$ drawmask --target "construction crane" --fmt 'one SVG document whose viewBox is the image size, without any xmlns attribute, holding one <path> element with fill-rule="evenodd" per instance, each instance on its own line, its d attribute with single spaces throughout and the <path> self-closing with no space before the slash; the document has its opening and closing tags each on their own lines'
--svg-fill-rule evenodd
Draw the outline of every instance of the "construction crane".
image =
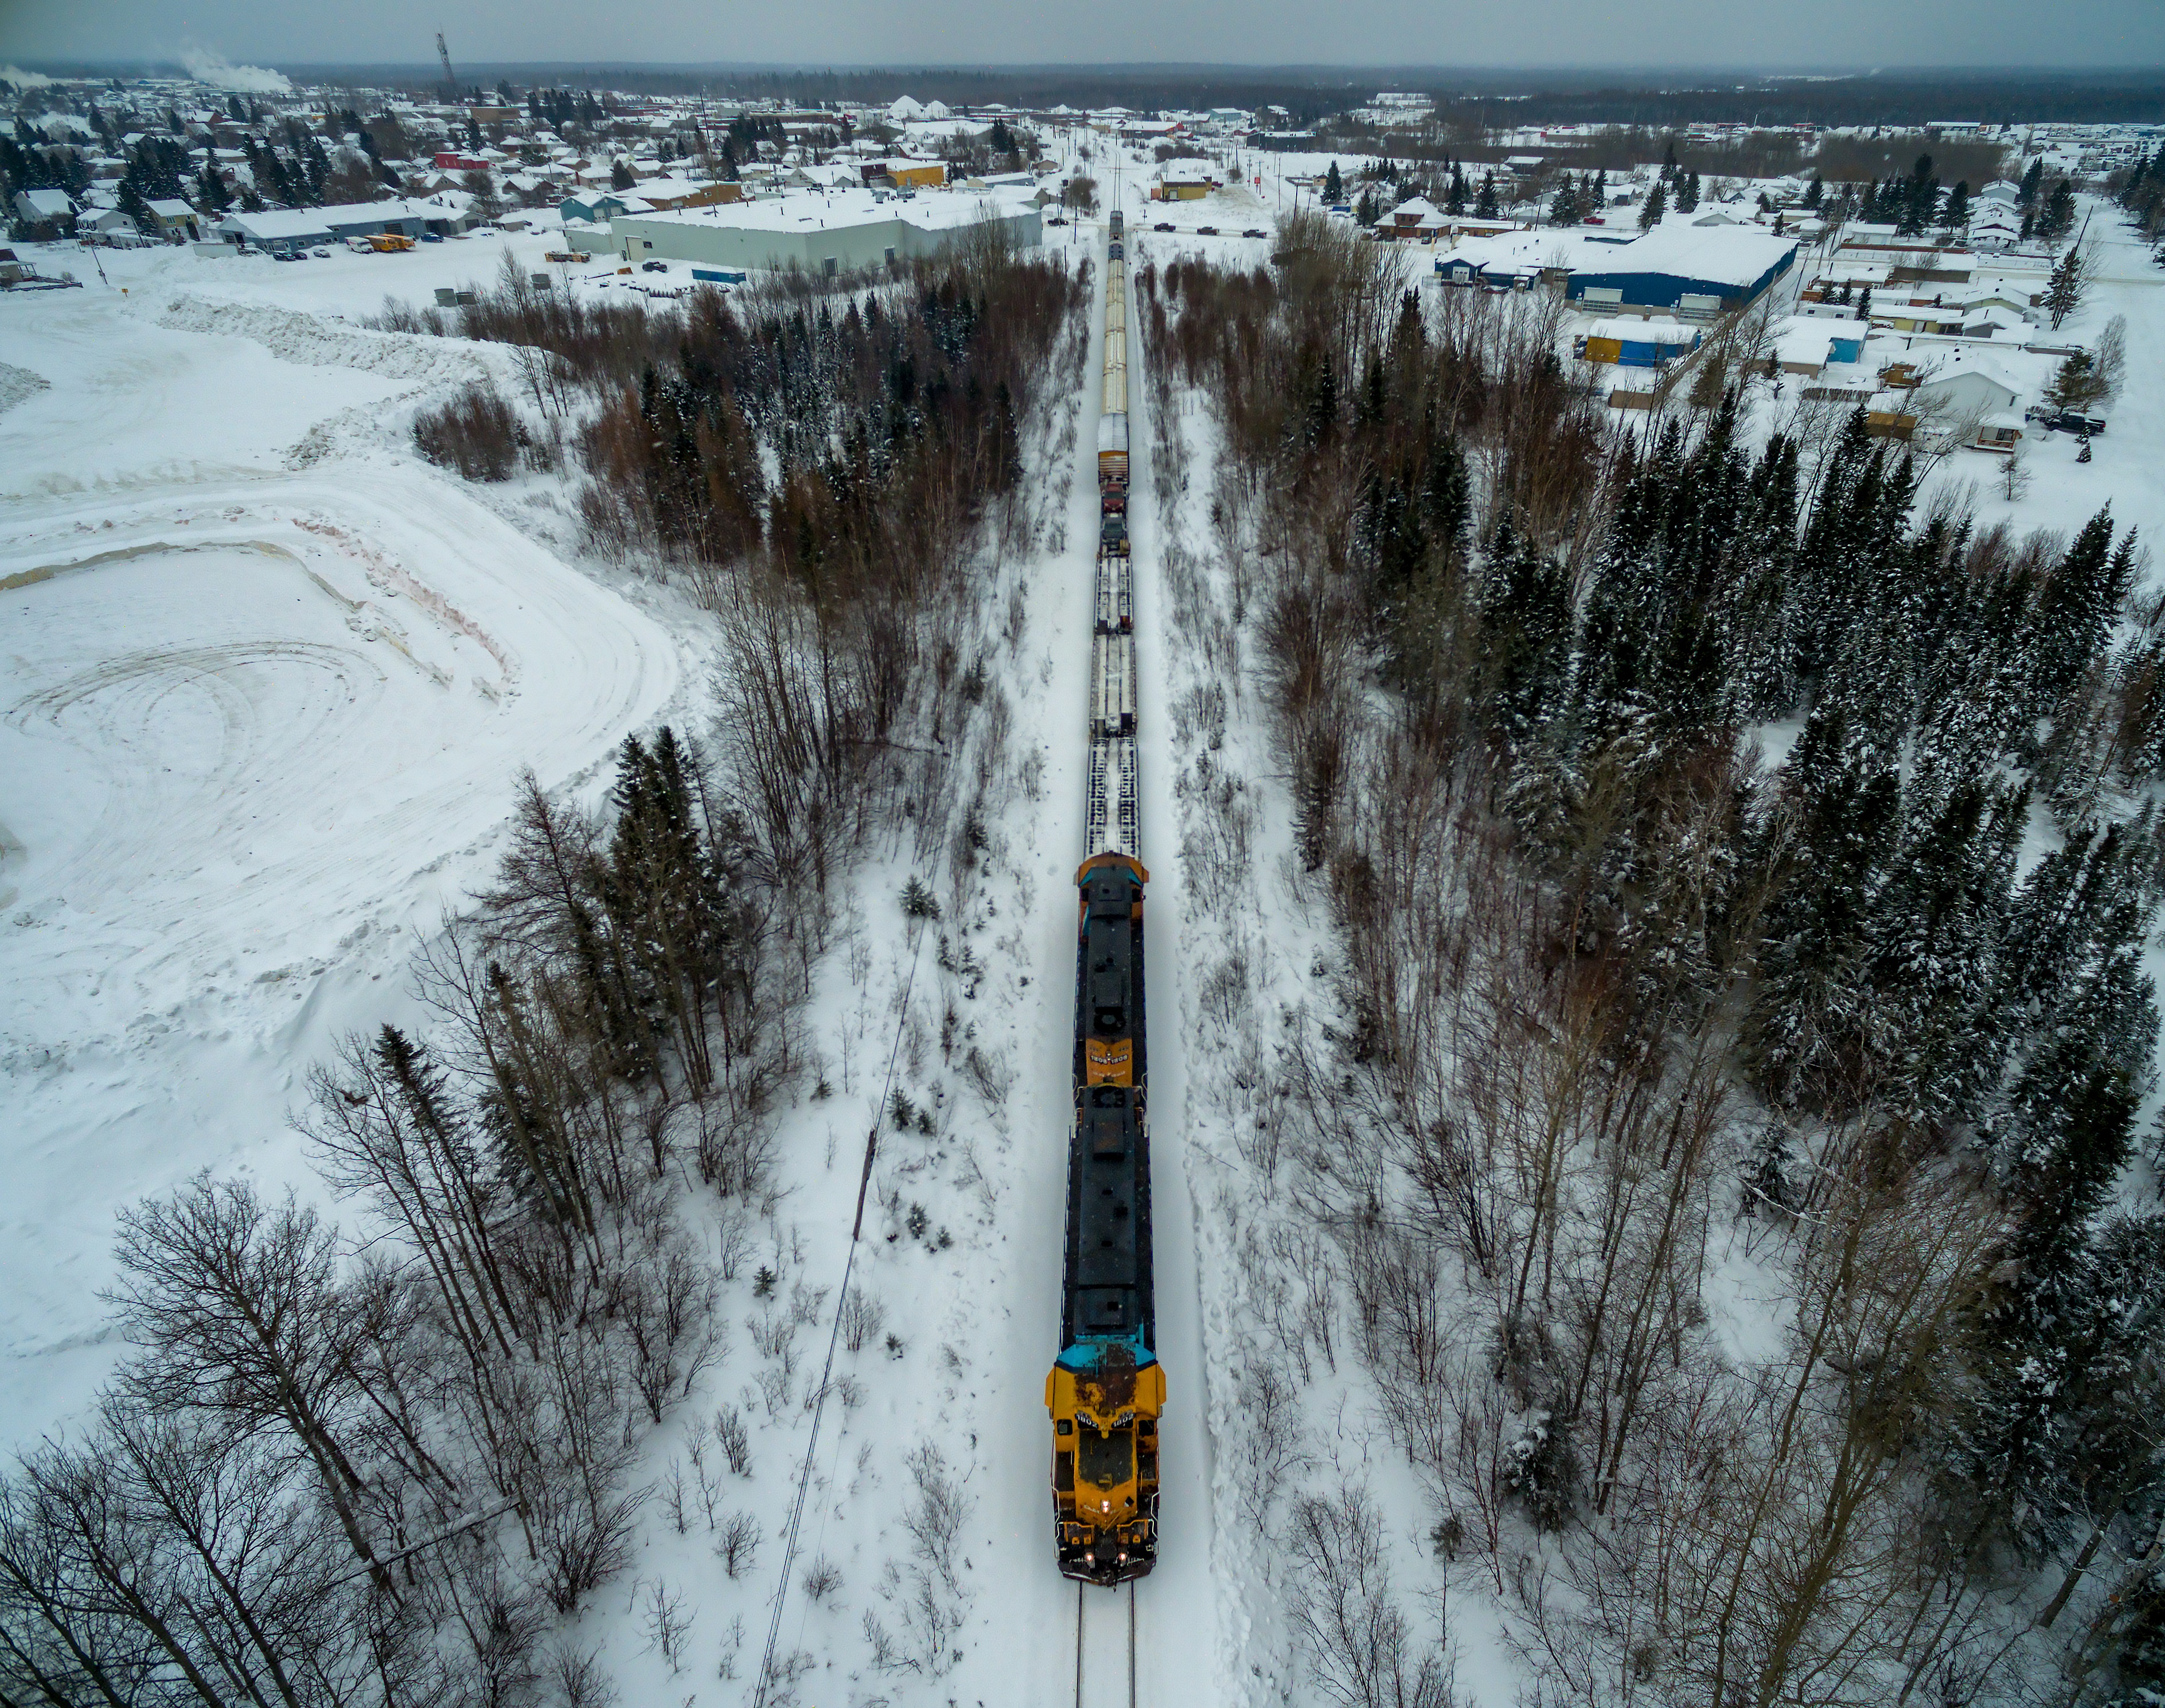
<svg viewBox="0 0 2165 1708">
<path fill-rule="evenodd" d="M 457 84 L 443 32 L 438 31 L 435 38 L 440 61 L 445 74 L 447 98 L 456 101 L 457 95 Z"/>
</svg>

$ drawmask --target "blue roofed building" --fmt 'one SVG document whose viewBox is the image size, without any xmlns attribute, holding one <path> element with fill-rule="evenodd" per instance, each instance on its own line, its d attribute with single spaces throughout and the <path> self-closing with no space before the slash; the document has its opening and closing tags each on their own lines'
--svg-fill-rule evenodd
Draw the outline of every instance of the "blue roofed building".
<svg viewBox="0 0 2165 1708">
<path fill-rule="evenodd" d="M 1578 252 L 1564 287 L 1567 299 L 1586 310 L 1607 314 L 1664 314 L 1690 320 L 1708 320 L 1757 300 L 1793 268 L 1799 244 L 1796 239 L 1744 228 L 1668 224 L 1623 244 L 1586 246 Z"/>
</svg>

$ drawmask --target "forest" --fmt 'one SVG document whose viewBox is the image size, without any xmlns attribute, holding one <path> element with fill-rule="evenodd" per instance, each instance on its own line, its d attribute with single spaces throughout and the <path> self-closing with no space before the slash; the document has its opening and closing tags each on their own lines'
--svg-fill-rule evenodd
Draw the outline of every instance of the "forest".
<svg viewBox="0 0 2165 1708">
<path fill-rule="evenodd" d="M 205 1174 L 124 1215 L 108 1306 L 124 1354 L 92 1410 L 0 1471 L 0 1701 L 51 1706 L 603 1704 L 616 1692 L 578 1614 L 624 1575 L 647 1509 L 703 1511 L 728 1578 L 751 1571 L 766 1539 L 746 1508 L 753 1405 L 793 1416 L 803 1376 L 796 1338 L 826 1296 L 755 1261 L 776 1223 L 778 1110 L 830 1093 L 803 1006 L 847 899 L 845 878 L 877 831 L 934 865 L 971 808 L 963 754 L 995 754 L 1004 700 L 985 691 L 986 545 L 1029 523 L 1014 503 L 1019 429 L 1071 395 L 1087 336 L 1088 276 L 988 243 L 828 287 L 699 295 L 678 313 L 591 308 L 532 291 L 515 271 L 449 321 L 386 310 L 395 329 L 509 345 L 529 387 L 519 408 L 485 385 L 422 412 L 416 448 L 478 480 L 568 461 L 591 493 L 588 546 L 676 585 L 720 636 L 710 727 L 627 739 L 603 799 L 550 795 L 529 777 L 494 879 L 424 943 L 415 972 L 426 1024 L 364 1029 L 313 1069 L 299 1121 L 318 1186 L 306 1199 Z M 721 1298 L 748 1288 L 765 1384 L 693 1421 L 694 1474 L 659 1492 L 640 1465 L 651 1432 L 685 1407 L 730 1344 Z M 676 1671 L 687 1620 L 652 1584 L 642 1617 Z M 916 1463 L 924 1501 L 955 1517 L 937 1456 Z M 877 1326 L 876 1304 L 856 1298 L 856 1342 Z M 934 1584 L 929 1642 L 952 1633 Z M 777 1701 L 809 1657 L 783 1653 Z"/>
<path fill-rule="evenodd" d="M 1383 251 L 1321 220 L 1293 219 L 1266 268 L 1140 267 L 1136 287 L 1156 419 L 1187 424 L 1158 471 L 1165 503 L 1194 482 L 1200 535 L 1167 555 L 1183 645 L 1206 662 L 1190 697 L 1183 857 L 1198 903 L 1232 946 L 1196 975 L 1224 1065 L 1213 1094 L 1241 1152 L 1224 1195 L 1228 1252 L 1267 1324 L 1246 1352 L 1251 1401 L 1216 1417 L 1266 1490 L 1321 1451 L 1292 1396 L 1355 1353 L 1367 1396 L 1416 1485 L 1444 1582 L 1495 1598 L 1539 1700 L 1682 1704 L 2152 1700 L 2165 1664 L 2159 1306 L 2165 1299 L 2155 1130 L 2141 1124 L 2160 1015 L 2142 961 L 2160 901 L 2161 611 L 2141 542 L 2101 512 L 2070 537 L 1983 526 L 1957 501 L 1918 502 L 1919 469 L 1857 416 L 1804 442 L 1728 387 L 1620 427 L 1557 361 L 1553 304 L 1469 292 L 1424 306 Z M 1351 1486 L 1252 1510 L 1303 1571 L 1282 1581 L 1318 1687 L 1346 1704 L 1449 1700 L 1449 1668 L 1395 1610 L 1372 1497 Z M 1283 788 L 1293 826 L 1284 882 L 1324 946 L 1307 956 L 1256 940 L 1257 787 Z M 1777 1289 L 1770 1324 L 1741 1340 L 1730 1309 L 1742 1267 Z M 1245 778 L 1225 730 L 1246 682 L 1263 731 Z"/>
</svg>

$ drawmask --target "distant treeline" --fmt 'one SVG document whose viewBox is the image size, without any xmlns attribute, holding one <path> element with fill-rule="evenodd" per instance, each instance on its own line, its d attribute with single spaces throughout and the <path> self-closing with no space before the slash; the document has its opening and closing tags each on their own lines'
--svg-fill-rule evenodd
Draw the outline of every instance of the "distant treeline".
<svg viewBox="0 0 2165 1708">
<path fill-rule="evenodd" d="M 1925 140 L 1914 130 L 1881 137 L 1837 136 L 1813 139 L 1783 131 L 1754 131 L 1725 144 L 1698 144 L 1661 128 L 1619 126 L 1572 140 L 1572 146 L 1541 150 L 1549 170 L 1617 171 L 1672 159 L 1685 170 L 1708 177 L 1755 178 L 1815 174 L 1829 182 L 1868 182 L 1904 175 L 1912 171 L 1920 151 L 1928 154 L 1942 181 L 1981 186 L 2006 174 L 2010 145 L 1999 140 L 1952 140 L 1942 131 Z M 1494 166 L 1522 148 L 1475 140 L 1481 133 L 1443 129 L 1417 134 L 1340 122 L 1325 128 L 1322 141 L 1305 147 L 1337 149 L 1405 164 L 1454 162 L 1467 169 Z"/>
<path fill-rule="evenodd" d="M 1721 87 L 1688 86 L 1708 71 L 1479 71 L 1452 68 L 1153 66 L 797 69 L 461 62 L 461 77 L 485 84 L 588 86 L 643 94 L 888 103 L 902 95 L 964 106 L 998 102 L 1027 108 L 1122 105 L 1140 110 L 1283 107 L 1301 124 L 1345 110 L 1384 88 L 1436 94 L 1446 120 L 1490 124 L 1580 123 L 1669 128 L 1703 123 L 1915 126 L 1950 118 L 2004 123 L 2165 122 L 2165 76 L 2154 68 L 2120 71 L 1954 71 L 1840 76 L 1722 79 Z M 434 65 L 288 66 L 297 82 L 435 91 L 440 82 Z M 64 76 L 142 75 L 148 67 L 51 64 L 34 68 Z"/>
</svg>

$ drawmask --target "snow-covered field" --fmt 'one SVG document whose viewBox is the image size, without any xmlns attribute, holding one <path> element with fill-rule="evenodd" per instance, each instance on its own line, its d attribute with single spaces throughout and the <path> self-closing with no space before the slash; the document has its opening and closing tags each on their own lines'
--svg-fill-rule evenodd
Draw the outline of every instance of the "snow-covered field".
<svg viewBox="0 0 2165 1708">
<path fill-rule="evenodd" d="M 161 250 L 108 256 L 111 284 L 0 301 L 0 361 L 46 381 L 0 415 L 0 1057 L 8 1186 L 0 1207 L 0 1426 L 18 1441 L 78 1407 L 110 1360 L 98 1342 L 113 1211 L 205 1167 L 308 1189 L 287 1113 L 337 1035 L 399 1010 L 411 947 L 482 873 L 522 768 L 554 786 L 582 775 L 672 702 L 687 675 L 683 643 L 414 457 L 399 437 L 410 402 L 480 369 L 464 351 L 340 328 L 275 301 L 306 269 Z M 308 307 L 361 312 L 383 282 L 358 256 L 314 264 Z"/>
</svg>

